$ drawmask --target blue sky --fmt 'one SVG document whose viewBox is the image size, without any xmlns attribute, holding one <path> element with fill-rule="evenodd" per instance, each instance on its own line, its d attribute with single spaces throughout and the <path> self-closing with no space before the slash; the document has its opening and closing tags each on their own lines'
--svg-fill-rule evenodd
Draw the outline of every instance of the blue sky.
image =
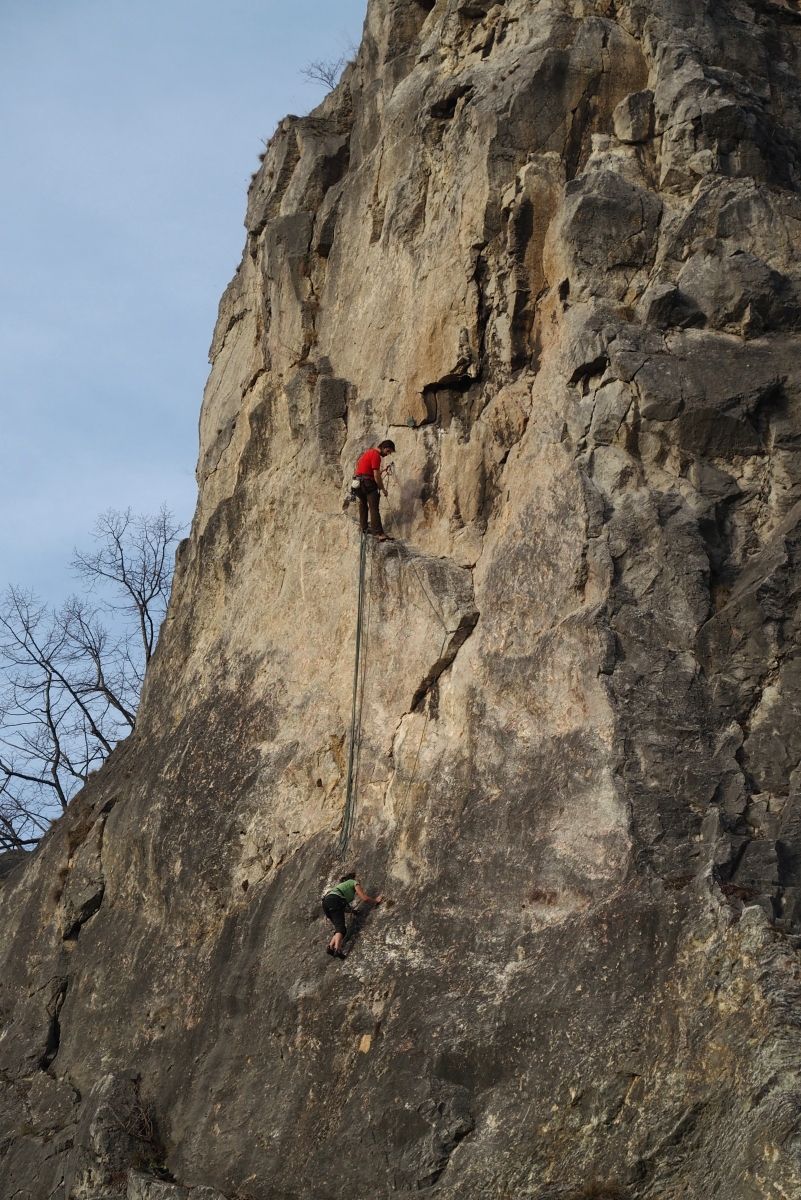
<svg viewBox="0 0 801 1200">
<path fill-rule="evenodd" d="M 67 570 L 74 545 L 86 545 L 97 514 L 110 507 L 154 512 L 163 500 L 188 524 L 194 507 L 198 417 L 217 303 L 242 253 L 246 189 L 265 139 L 287 112 L 304 113 L 321 101 L 325 89 L 306 82 L 299 71 L 313 59 L 338 59 L 349 39 L 359 42 L 367 0 L 0 0 L 0 584 L 21 583 L 56 603 L 75 586 Z"/>
</svg>

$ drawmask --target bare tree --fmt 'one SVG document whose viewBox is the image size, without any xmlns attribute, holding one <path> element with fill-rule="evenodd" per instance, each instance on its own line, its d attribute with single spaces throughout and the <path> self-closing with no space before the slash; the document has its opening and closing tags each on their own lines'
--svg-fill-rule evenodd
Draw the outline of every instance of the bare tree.
<svg viewBox="0 0 801 1200">
<path fill-rule="evenodd" d="M 117 599 L 103 601 L 104 608 L 121 612 L 138 623 L 144 655 L 144 668 L 150 660 L 167 603 L 172 576 L 172 565 L 169 550 L 181 529 L 172 515 L 163 505 L 155 516 L 132 514 L 130 509 L 121 513 L 111 509 L 100 516 L 92 534 L 100 549 L 92 553 L 75 553 L 72 568 L 91 590 L 99 584 L 113 584 Z"/>
<path fill-rule="evenodd" d="M 349 62 L 354 61 L 358 52 L 358 48 L 343 30 L 345 49 L 341 55 L 335 59 L 322 59 L 313 61 L 299 71 L 307 81 L 325 86 L 327 90 L 333 89 L 336 85 L 343 70 Z"/>
<path fill-rule="evenodd" d="M 96 600 L 72 595 L 57 611 L 42 604 L 31 592 L 11 587 L 0 605 L 0 850 L 19 849 L 35 844 L 57 814 L 105 760 L 117 742 L 134 728 L 144 671 L 152 655 L 169 594 L 172 571 L 170 548 L 180 529 L 164 507 L 155 517 L 109 511 L 101 516 L 93 533 L 99 548 L 91 554 L 76 553 L 74 567 L 91 595 L 110 585 L 111 596 L 100 593 Z M 108 628 L 103 616 L 112 618 L 113 632 Z"/>
<path fill-rule="evenodd" d="M 323 84 L 329 91 L 334 88 L 348 60 L 347 56 L 343 54 L 339 58 L 330 60 L 315 60 L 309 63 L 306 67 L 302 68 L 300 72 L 308 82 Z"/>
</svg>

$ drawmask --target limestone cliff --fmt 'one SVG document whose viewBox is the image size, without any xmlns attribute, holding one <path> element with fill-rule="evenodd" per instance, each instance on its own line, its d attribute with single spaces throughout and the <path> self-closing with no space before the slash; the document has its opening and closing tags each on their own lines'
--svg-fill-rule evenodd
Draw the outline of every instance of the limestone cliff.
<svg viewBox="0 0 801 1200">
<path fill-rule="evenodd" d="M 660 1200 L 796 1198 L 801 1194 L 800 992 L 801 758 L 798 559 L 801 552 L 801 14 L 797 0 L 505 0 L 371 0 L 358 59 L 312 115 L 282 120 L 250 189 L 245 256 L 221 303 L 200 425 L 199 501 L 190 539 L 181 545 L 170 611 L 146 686 L 139 726 L 2 892 L 0 1195 L 6 1200 L 140 1200 L 228 1197 L 256 1200 L 365 1200 L 430 1188 L 448 1199 L 601 1195 Z M 352 512 L 342 506 L 357 453 L 386 435 L 399 447 L 387 521 L 400 542 L 369 545 L 362 730 L 350 864 L 394 902 L 362 916 L 346 962 L 329 960 L 319 896 L 337 874 L 350 723 L 359 539 Z"/>
</svg>

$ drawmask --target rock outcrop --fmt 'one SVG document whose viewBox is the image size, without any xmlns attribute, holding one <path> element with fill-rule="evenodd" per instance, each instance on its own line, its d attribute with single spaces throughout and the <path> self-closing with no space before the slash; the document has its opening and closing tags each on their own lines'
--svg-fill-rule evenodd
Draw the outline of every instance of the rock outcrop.
<svg viewBox="0 0 801 1200">
<path fill-rule="evenodd" d="M 138 728 L 1 891 L 0 1194 L 6 1200 L 220 1200 L 327 1200 L 433 1189 L 445 1198 L 793 1199 L 800 1194 L 801 694 L 798 561 L 801 544 L 801 13 L 795 0 L 563 0 L 370 0 L 359 57 L 312 115 L 281 121 L 250 188 L 245 256 L 221 303 L 200 427 L 199 499 L 191 536 L 180 548 L 170 609 L 146 683 Z M 327 958 L 320 895 L 336 875 L 349 752 L 359 534 L 343 502 L 357 453 L 386 435 L 399 447 L 387 518 L 400 542 L 369 546 L 361 733 L 349 864 L 393 902 L 360 916 L 344 963 Z"/>
</svg>

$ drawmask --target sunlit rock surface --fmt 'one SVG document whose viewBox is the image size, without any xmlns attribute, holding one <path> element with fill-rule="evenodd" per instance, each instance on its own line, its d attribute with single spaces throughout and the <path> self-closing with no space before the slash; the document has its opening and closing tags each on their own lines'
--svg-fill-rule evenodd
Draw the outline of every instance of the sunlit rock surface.
<svg viewBox="0 0 801 1200">
<path fill-rule="evenodd" d="M 790 1200 L 801 1195 L 800 1017 L 801 825 L 797 558 L 801 553 L 801 14 L 795 1 L 535 4 L 528 0 L 371 0 L 358 58 L 319 109 L 281 122 L 250 188 L 244 259 L 222 300 L 200 424 L 199 499 L 136 731 L 1 891 L 0 1196 L 12 1200 L 216 1200 L 372 1200 L 430 1188 L 450 1200 L 582 1197 L 593 1179 L 631 1200 Z M 393 901 L 362 917 L 345 963 L 329 959 L 319 897 L 344 866 L 336 857 L 349 753 L 359 540 L 346 489 L 358 453 L 387 435 L 398 445 L 386 523 L 399 542 L 369 545 L 364 696 L 353 836 L 346 863 Z"/>
</svg>

